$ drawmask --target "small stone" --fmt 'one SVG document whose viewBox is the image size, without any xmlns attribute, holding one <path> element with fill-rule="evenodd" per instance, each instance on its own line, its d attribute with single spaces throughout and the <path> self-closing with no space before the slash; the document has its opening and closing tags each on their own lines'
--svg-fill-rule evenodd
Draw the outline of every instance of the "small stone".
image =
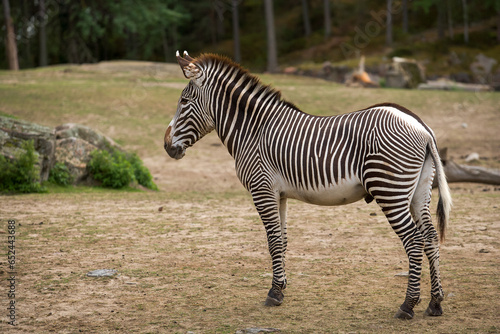
<svg viewBox="0 0 500 334">
<path fill-rule="evenodd" d="M 402 272 L 395 274 L 395 277 L 407 277 L 409 276 L 409 272 L 405 271 L 407 272 Z"/>
<path fill-rule="evenodd" d="M 452 298 L 456 296 L 453 292 L 450 292 L 447 297 L 450 298 Z"/>
<path fill-rule="evenodd" d="M 373 212 L 369 214 L 371 215 L 369 216 L 377 216 L 377 213 Z"/>
<path fill-rule="evenodd" d="M 267 333 L 280 332 L 280 330 L 275 328 L 266 328 L 252 327 L 254 328 L 249 328 L 236 331 L 236 333 L 234 334 L 250 334 Z"/>
<path fill-rule="evenodd" d="M 468 126 L 468 124 L 467 123 L 463 123 L 461 124 L 462 128 L 466 129 Z"/>
<path fill-rule="evenodd" d="M 163 206 L 162 206 L 158 208 L 158 211 L 161 212 L 163 211 Z"/>
<path fill-rule="evenodd" d="M 489 253 L 490 251 L 486 249 L 481 249 L 480 248 L 479 253 Z"/>
<path fill-rule="evenodd" d="M 111 277 L 117 274 L 117 270 L 111 269 L 97 269 L 99 270 L 94 270 L 87 273 L 87 276 L 90 277 Z"/>
</svg>

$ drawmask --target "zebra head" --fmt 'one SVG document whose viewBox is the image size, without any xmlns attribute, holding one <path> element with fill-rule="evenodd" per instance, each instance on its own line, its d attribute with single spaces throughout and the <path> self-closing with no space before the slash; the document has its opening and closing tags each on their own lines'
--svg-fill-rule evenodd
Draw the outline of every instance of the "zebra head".
<svg viewBox="0 0 500 334">
<path fill-rule="evenodd" d="M 171 158 L 180 159 L 184 156 L 187 148 L 191 146 L 205 135 L 214 129 L 214 124 L 213 119 L 207 109 L 207 100 L 204 96 L 203 92 L 203 88 L 206 77 L 206 72 L 197 64 L 195 59 L 191 58 L 185 50 L 184 55 L 182 58 L 177 50 L 177 60 L 186 78 L 190 80 L 189 84 L 185 87 L 179 99 L 176 113 L 174 117 L 167 128 L 164 139 L 164 148 Z"/>
</svg>

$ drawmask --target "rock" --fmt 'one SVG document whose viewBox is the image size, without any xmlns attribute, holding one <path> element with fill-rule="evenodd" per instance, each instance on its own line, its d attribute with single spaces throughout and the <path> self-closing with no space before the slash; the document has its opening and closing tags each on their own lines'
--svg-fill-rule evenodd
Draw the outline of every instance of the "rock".
<svg viewBox="0 0 500 334">
<path fill-rule="evenodd" d="M 50 170 L 54 164 L 55 142 L 55 129 L 34 123 L 2 116 L 0 116 L 0 154 L 10 159 L 14 159 L 19 154 L 23 153 L 22 144 L 28 140 L 33 140 L 35 150 L 38 155 L 38 165 L 40 172 L 40 181 L 47 181 Z"/>
<path fill-rule="evenodd" d="M 483 84 L 487 83 L 491 80 L 491 76 L 493 68 L 497 63 L 497 61 L 482 54 L 478 54 L 475 58 L 475 61 L 469 66 L 477 82 Z"/>
<path fill-rule="evenodd" d="M 466 162 L 470 162 L 479 160 L 479 158 L 480 158 L 478 153 L 474 152 L 472 153 L 470 153 L 465 159 Z"/>
<path fill-rule="evenodd" d="M 450 79 L 457 82 L 470 84 L 471 82 L 472 84 L 472 80 L 469 74 L 465 72 L 456 72 L 458 73 L 453 73 L 450 75 Z"/>
<path fill-rule="evenodd" d="M 83 125 L 71 123 L 67 123 L 56 127 L 56 139 L 75 138 L 79 138 L 99 148 L 99 149 L 103 149 L 110 145 L 113 147 L 119 148 L 119 146 L 111 139 L 98 131 Z"/>
<path fill-rule="evenodd" d="M 86 169 L 86 166 L 90 159 L 90 153 L 97 149 L 97 147 L 79 138 L 68 138 L 57 140 L 56 153 L 55 152 L 56 161 L 64 163 L 68 167 L 69 171 L 73 177 L 75 183 L 80 183 L 87 179 L 88 173 Z"/>
<path fill-rule="evenodd" d="M 341 83 L 345 83 L 348 75 L 351 71 L 351 69 L 347 66 L 346 65 L 334 66 L 328 61 L 327 61 L 323 63 L 323 64 L 320 75 L 319 76 L 327 80 L 336 82 Z"/>
<path fill-rule="evenodd" d="M 265 333 L 269 333 L 280 332 L 280 330 L 279 329 L 271 328 L 266 328 L 252 327 L 254 328 L 249 328 L 241 330 L 236 331 L 235 334 L 252 334 Z"/>
<path fill-rule="evenodd" d="M 90 277 L 111 277 L 117 274 L 117 270 L 111 269 L 97 269 L 99 270 L 94 270 L 87 273 L 87 276 Z"/>
<path fill-rule="evenodd" d="M 423 67 L 418 64 L 416 60 L 394 57 L 393 61 L 388 70 L 385 76 L 386 82 L 386 87 L 399 88 L 416 88 L 421 83 L 425 82 L 425 75 Z"/>
<path fill-rule="evenodd" d="M 427 81 L 426 83 L 422 83 L 418 85 L 418 89 L 433 90 L 443 90 L 464 91 L 470 91 L 474 92 L 487 91 L 491 91 L 492 87 L 488 85 L 476 84 L 468 84 L 456 82 L 445 78 L 441 78 L 437 80 Z"/>
<path fill-rule="evenodd" d="M 90 159 L 90 155 L 95 149 L 103 150 L 112 147 L 122 150 L 114 141 L 101 133 L 86 126 L 70 123 L 58 126 L 55 130 L 56 140 L 55 160 L 65 164 L 68 168 L 73 177 L 75 184 L 93 182 L 89 178 L 88 172 L 86 166 Z"/>
<path fill-rule="evenodd" d="M 395 277 L 407 277 L 409 276 L 409 272 L 405 271 L 407 272 L 402 272 L 395 274 Z"/>
<path fill-rule="evenodd" d="M 492 74 L 491 83 L 491 85 L 495 91 L 500 91 L 500 69 L 499 69 L 494 73 Z"/>
</svg>

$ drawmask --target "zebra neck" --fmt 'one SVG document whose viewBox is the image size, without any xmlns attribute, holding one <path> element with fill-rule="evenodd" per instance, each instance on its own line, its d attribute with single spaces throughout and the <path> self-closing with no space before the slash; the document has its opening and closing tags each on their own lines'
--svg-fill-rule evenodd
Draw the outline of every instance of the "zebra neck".
<svg viewBox="0 0 500 334">
<path fill-rule="evenodd" d="M 232 102 L 215 114 L 215 127 L 219 137 L 230 153 L 235 159 L 244 149 L 252 149 L 255 145 L 260 137 L 262 131 L 269 123 L 278 118 L 289 116 L 296 112 L 301 113 L 296 107 L 285 101 L 280 99 L 280 96 L 266 86 L 262 86 L 250 91 L 241 90 L 237 88 L 234 93 L 227 98 Z"/>
</svg>

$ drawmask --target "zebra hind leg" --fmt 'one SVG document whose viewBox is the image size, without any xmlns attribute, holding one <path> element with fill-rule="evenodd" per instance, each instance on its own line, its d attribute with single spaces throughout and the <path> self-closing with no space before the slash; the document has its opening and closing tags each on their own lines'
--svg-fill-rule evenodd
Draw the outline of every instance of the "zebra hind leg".
<svg viewBox="0 0 500 334">
<path fill-rule="evenodd" d="M 432 316 L 439 316 L 443 314 L 441 303 L 444 298 L 444 293 L 441 284 L 440 278 L 439 259 L 440 255 L 438 234 L 432 223 L 430 209 L 432 176 L 433 176 L 432 167 L 432 162 L 428 159 L 424 166 L 421 178 L 412 200 L 411 209 L 414 220 L 423 237 L 425 242 L 424 247 L 424 251 L 429 262 L 431 285 L 431 300 L 428 307 L 425 312 L 425 315 Z"/>
<path fill-rule="evenodd" d="M 420 285 L 421 269 L 423 256 L 424 240 L 413 219 L 409 209 L 408 201 L 404 200 L 397 200 L 385 198 L 378 198 L 375 195 L 375 198 L 382 209 L 391 226 L 402 242 L 409 260 L 409 272 L 407 292 L 405 300 L 395 315 L 396 318 L 405 319 L 412 319 L 414 315 L 413 309 L 420 301 Z"/>
</svg>

